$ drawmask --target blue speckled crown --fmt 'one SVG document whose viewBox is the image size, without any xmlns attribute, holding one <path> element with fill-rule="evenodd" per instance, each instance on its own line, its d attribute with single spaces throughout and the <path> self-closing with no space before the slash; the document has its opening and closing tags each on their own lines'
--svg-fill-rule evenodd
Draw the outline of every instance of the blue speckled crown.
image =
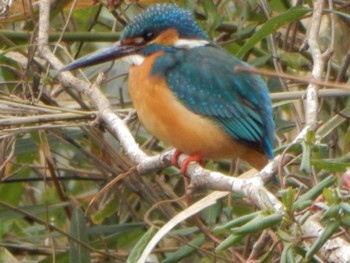
<svg viewBox="0 0 350 263">
<path fill-rule="evenodd" d="M 142 13 L 134 17 L 134 18 L 130 23 L 124 30 L 121 35 L 121 39 L 123 39 L 138 36 L 142 36 L 145 30 L 151 30 L 160 31 L 169 28 L 174 28 L 178 31 L 180 38 L 199 39 L 208 39 L 208 35 L 201 29 L 195 21 L 192 15 L 189 11 L 182 9 L 172 4 L 157 4 L 152 6 Z"/>
</svg>

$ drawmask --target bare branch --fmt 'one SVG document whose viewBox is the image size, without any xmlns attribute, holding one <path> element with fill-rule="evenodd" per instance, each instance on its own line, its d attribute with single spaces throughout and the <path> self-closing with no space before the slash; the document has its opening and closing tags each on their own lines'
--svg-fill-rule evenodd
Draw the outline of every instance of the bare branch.
<svg viewBox="0 0 350 263">
<path fill-rule="evenodd" d="M 337 237 L 337 238 L 330 239 L 321 247 L 320 252 L 323 258 L 327 259 L 327 262 L 343 262 L 345 263 L 350 262 L 350 244 L 341 238 Z M 311 217 L 301 226 L 304 234 L 308 236 L 318 237 L 325 228 L 319 223 L 319 214 L 315 214 L 315 215 Z"/>
<path fill-rule="evenodd" d="M 160 155 L 150 157 L 142 151 L 124 122 L 112 111 L 108 100 L 100 90 L 98 84 L 91 84 L 74 77 L 70 72 L 60 72 L 57 77 L 64 87 L 73 87 L 91 99 L 98 111 L 99 117 L 113 134 L 117 137 L 125 152 L 137 166 L 137 171 L 140 175 L 148 173 L 169 165 L 171 157 L 174 152 L 170 151 Z M 274 161 L 270 163 L 259 173 L 255 173 L 249 178 L 236 178 L 224 175 L 217 172 L 212 172 L 204 169 L 195 163 L 191 163 L 188 167 L 188 175 L 191 180 L 191 189 L 193 190 L 202 188 L 215 190 L 235 192 L 242 194 L 251 200 L 261 209 L 268 208 L 272 208 L 278 211 L 282 211 L 283 207 L 280 201 L 264 187 L 264 184 L 273 177 L 281 161 L 281 157 L 276 157 Z M 312 73 L 313 79 L 321 80 L 325 63 L 331 51 L 328 51 L 322 54 L 317 41 L 323 6 L 323 0 L 316 0 L 315 5 L 311 28 L 309 33 L 308 42 L 314 61 L 314 65 Z M 54 68 L 58 70 L 63 67 L 61 63 L 48 47 L 49 16 L 50 8 L 50 0 L 42 0 L 40 3 L 40 19 L 38 43 L 39 45 L 38 54 L 43 58 Z M 310 84 L 307 90 L 307 127 L 312 129 L 317 122 L 317 110 L 318 104 L 317 100 L 318 86 L 314 84 Z M 309 220 L 303 226 L 304 231 L 318 226 L 319 223 Z M 345 241 L 339 238 L 334 238 L 341 244 L 345 247 L 350 246 Z M 186 156 L 181 154 L 179 162 L 182 163 Z M 303 137 L 306 133 L 302 132 L 297 138 Z M 349 262 L 340 259 L 338 262 Z M 318 229 L 323 229 L 320 225 Z"/>
<path fill-rule="evenodd" d="M 141 150 L 125 124 L 111 109 L 109 102 L 96 84 L 90 84 L 75 77 L 69 72 L 63 72 L 58 75 L 58 80 L 66 87 L 73 87 L 91 99 L 98 110 L 98 118 L 103 121 L 109 130 L 117 137 L 126 153 L 135 164 L 138 164 L 137 168 L 138 174 L 144 174 L 155 171 L 170 165 L 170 161 L 173 151 L 167 152 L 163 154 L 151 157 L 147 155 Z M 232 191 L 240 193 L 249 198 L 261 208 L 266 208 L 268 203 L 277 210 L 281 210 L 281 205 L 274 195 L 267 191 L 263 186 L 265 181 L 273 177 L 274 172 L 271 168 L 272 164 L 267 166 L 262 173 L 265 177 L 256 176 L 249 179 L 239 179 L 216 172 L 212 172 L 204 169 L 195 163 L 189 166 L 188 173 L 191 179 L 191 189 L 203 188 L 224 191 Z M 45 7 L 40 22 L 40 32 L 38 41 L 40 42 L 39 55 L 51 64 L 54 68 L 58 70 L 62 67 L 61 63 L 52 52 L 48 49 L 47 45 L 48 37 L 47 38 L 48 31 L 47 27 L 48 21 L 47 7 Z M 184 160 L 186 155 L 180 155 L 180 165 Z M 273 164 L 280 163 L 278 159 Z M 42 2 L 42 6 L 46 5 Z"/>
<path fill-rule="evenodd" d="M 321 22 L 324 3 L 324 0 L 313 0 L 314 7 L 308 36 L 307 41 L 313 60 L 312 78 L 316 80 L 321 80 L 324 70 L 326 61 L 330 58 L 332 51 L 329 49 L 322 53 L 319 45 L 318 40 Z M 314 127 L 317 121 L 318 99 L 318 92 L 319 86 L 312 83 L 310 83 L 307 89 L 306 94 L 306 126 L 312 128 L 310 127 Z"/>
</svg>

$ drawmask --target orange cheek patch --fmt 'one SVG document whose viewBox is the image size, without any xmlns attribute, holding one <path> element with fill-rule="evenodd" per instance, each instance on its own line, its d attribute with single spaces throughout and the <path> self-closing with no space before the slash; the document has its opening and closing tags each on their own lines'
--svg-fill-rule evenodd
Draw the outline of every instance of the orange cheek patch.
<svg viewBox="0 0 350 263">
<path fill-rule="evenodd" d="M 159 45 L 165 46 L 169 46 L 173 44 L 174 42 L 178 40 L 178 34 L 176 30 L 171 28 L 166 30 L 156 37 L 152 42 Z"/>
</svg>

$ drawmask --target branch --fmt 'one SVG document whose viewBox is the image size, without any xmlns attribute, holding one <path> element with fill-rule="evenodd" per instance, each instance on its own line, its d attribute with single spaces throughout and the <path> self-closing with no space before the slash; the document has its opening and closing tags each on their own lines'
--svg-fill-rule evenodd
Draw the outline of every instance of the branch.
<svg viewBox="0 0 350 263">
<path fill-rule="evenodd" d="M 332 53 L 332 49 L 328 49 L 323 53 L 322 53 L 319 46 L 318 39 L 324 3 L 324 0 L 314 0 L 313 2 L 314 6 L 310 29 L 308 36 L 307 41 L 313 60 L 312 79 L 316 81 L 321 81 L 325 66 Z M 318 95 L 318 90 L 320 86 L 314 83 L 310 82 L 306 91 L 306 125 L 303 130 L 294 141 L 296 141 L 302 137 L 305 138 L 308 132 L 314 130 L 317 125 Z M 337 238 L 330 239 L 323 245 L 319 251 L 322 257 L 327 259 L 330 262 L 350 262 L 350 244 L 340 237 L 335 237 Z M 304 234 L 307 235 L 318 237 L 324 229 L 322 225 L 319 222 L 317 215 L 311 217 L 301 226 Z"/>
<path fill-rule="evenodd" d="M 318 40 L 323 9 L 324 4 L 324 0 L 314 0 L 313 2 L 314 6 L 310 29 L 308 34 L 307 41 L 313 60 L 312 79 L 320 81 L 322 78 L 326 61 L 330 58 L 332 51 L 329 49 L 322 54 L 319 45 Z M 319 85 L 313 84 L 315 83 L 310 83 L 306 91 L 306 127 L 311 129 L 316 126 L 317 121 L 318 99 L 318 93 Z"/>
<path fill-rule="evenodd" d="M 332 262 L 345 263 L 350 262 L 350 244 L 340 237 L 335 237 L 337 238 L 330 239 L 321 247 L 319 251 L 323 258 L 327 259 L 327 262 Z M 319 214 L 315 214 L 315 215 L 311 217 L 302 225 L 302 229 L 305 236 L 319 237 L 323 230 L 324 232 L 324 228 L 319 222 Z"/>
<path fill-rule="evenodd" d="M 171 151 L 151 157 L 142 151 L 122 119 L 121 119 L 112 111 L 109 101 L 100 90 L 98 83 L 92 84 L 74 77 L 70 72 L 62 72 L 57 77 L 61 84 L 66 87 L 72 87 L 85 95 L 91 99 L 98 111 L 98 117 L 118 139 L 126 154 L 137 166 L 137 171 L 139 175 L 146 174 L 159 170 L 170 165 L 172 156 L 175 151 Z M 216 172 L 212 172 L 201 168 L 198 164 L 192 163 L 189 167 L 188 174 L 192 181 L 191 185 L 192 189 L 202 188 L 225 191 L 234 191 L 240 193 L 253 200 L 259 207 L 263 207 L 263 205 L 267 201 L 260 195 L 262 190 L 265 194 L 263 196 L 267 196 L 273 200 L 272 203 L 276 204 L 275 210 L 279 210 L 281 206 L 277 203 L 277 199 L 263 187 L 264 183 L 269 178 L 273 178 L 273 171 L 256 174 L 255 178 L 249 179 L 238 179 Z M 40 22 L 38 42 L 39 46 L 38 50 L 39 56 L 45 59 L 51 66 L 57 70 L 64 66 L 51 51 L 48 47 L 49 4 L 49 0 L 41 1 Z M 180 155 L 179 164 L 181 165 L 187 155 Z M 276 159 L 271 165 L 277 166 L 280 160 Z"/>
<path fill-rule="evenodd" d="M 146 174 L 170 165 L 170 160 L 175 151 L 170 151 L 159 155 L 150 157 L 141 150 L 125 123 L 117 115 L 113 113 L 108 100 L 100 90 L 98 84 L 91 84 L 75 77 L 69 72 L 62 72 L 57 77 L 64 87 L 72 87 L 90 98 L 94 104 L 98 111 L 98 117 L 118 139 L 125 152 L 136 165 L 138 174 Z M 263 208 L 271 207 L 279 211 L 282 209 L 282 205 L 278 199 L 264 187 L 265 183 L 272 178 L 281 162 L 281 157 L 277 156 L 274 161 L 270 162 L 262 171 L 258 173 L 254 172 L 250 178 L 235 178 L 216 172 L 212 172 L 204 169 L 194 162 L 188 165 L 188 175 L 191 180 L 190 188 L 193 190 L 201 188 L 224 191 L 236 192 L 241 194 L 253 201 L 258 207 Z M 50 4 L 50 0 L 42 0 L 40 3 L 40 12 L 38 46 L 38 55 L 43 58 L 55 69 L 59 70 L 63 65 L 51 51 L 48 47 L 48 37 Z M 321 55 L 316 39 L 320 23 L 316 21 L 310 30 L 309 43 L 313 55 L 314 61 L 313 78 L 320 79 L 324 66 L 325 56 Z M 307 97 L 307 105 L 308 127 L 316 122 L 317 98 L 317 86 L 311 83 L 308 88 Z M 322 1 L 316 1 L 314 19 L 320 19 L 322 8 Z M 303 227 L 304 231 L 308 233 L 306 228 L 311 224 L 310 229 L 319 225 L 310 220 Z M 345 248 L 350 245 L 338 237 L 332 240 L 339 240 L 338 244 L 342 243 Z M 186 157 L 185 155 L 181 155 L 179 161 L 180 165 Z M 347 262 L 339 260 L 338 262 Z M 335 253 L 336 249 L 331 253 Z"/>
</svg>

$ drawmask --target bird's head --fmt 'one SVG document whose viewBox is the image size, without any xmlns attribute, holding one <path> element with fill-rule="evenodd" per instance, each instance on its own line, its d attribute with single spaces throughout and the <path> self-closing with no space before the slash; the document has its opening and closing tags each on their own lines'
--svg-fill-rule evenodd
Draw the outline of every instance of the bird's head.
<svg viewBox="0 0 350 263">
<path fill-rule="evenodd" d="M 125 28 L 121 35 L 120 41 L 114 44 L 110 47 L 87 56 L 75 61 L 60 70 L 65 71 L 89 66 L 116 59 L 123 58 L 132 64 L 137 65 L 141 64 L 145 57 L 162 50 L 165 51 L 178 48 L 183 49 L 187 49 L 205 45 L 209 43 L 208 35 L 200 28 L 189 11 L 180 8 L 175 5 L 169 4 L 158 4 L 149 8 L 142 13 L 136 16 Z"/>
</svg>

